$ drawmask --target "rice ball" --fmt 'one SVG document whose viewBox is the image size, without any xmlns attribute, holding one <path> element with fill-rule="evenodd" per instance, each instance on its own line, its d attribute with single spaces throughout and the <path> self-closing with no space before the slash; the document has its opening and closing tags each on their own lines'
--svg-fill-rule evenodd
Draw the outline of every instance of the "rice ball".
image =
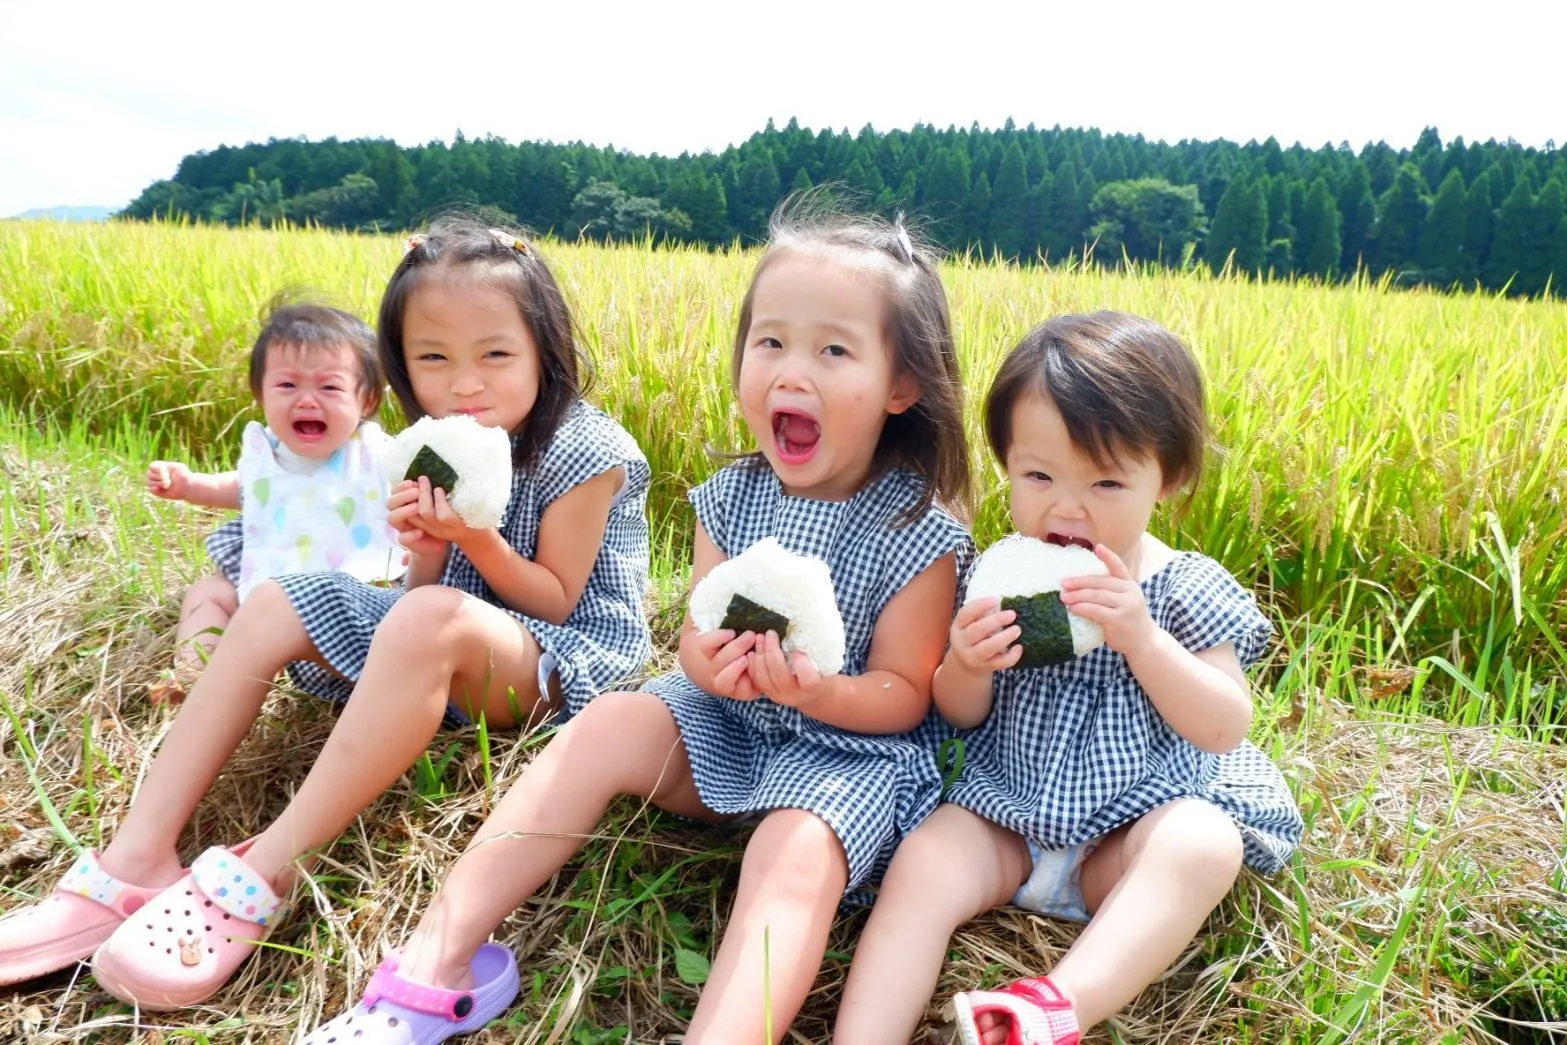
<svg viewBox="0 0 1567 1045">
<path fill-rule="evenodd" d="M 1092 551 L 1078 546 L 1060 546 L 1022 535 L 1010 535 L 990 547 L 975 563 L 965 596 L 969 600 L 987 597 L 1000 599 L 1001 608 L 1015 610 L 1022 633 L 1017 643 L 1025 649 L 1016 667 L 1029 668 L 1065 663 L 1105 643 L 1102 626 L 1068 610 L 1060 600 L 1060 583 L 1063 578 L 1107 574 L 1107 568 Z"/>
<path fill-rule="evenodd" d="M 836 602 L 830 570 L 822 559 L 790 552 L 771 536 L 752 544 L 744 552 L 717 565 L 696 585 L 690 600 L 690 614 L 699 631 L 706 632 L 722 628 L 762 634 L 771 629 L 779 634 L 784 653 L 802 652 L 824 677 L 841 672 L 845 653 L 845 630 Z"/>
<path fill-rule="evenodd" d="M 445 491 L 449 505 L 470 528 L 485 529 L 500 525 L 511 493 L 512 470 L 510 441 L 504 429 L 483 425 L 469 416 L 456 415 L 439 419 L 427 416 L 400 432 L 382 452 L 383 468 L 389 485 L 426 475 L 434 486 Z"/>
</svg>

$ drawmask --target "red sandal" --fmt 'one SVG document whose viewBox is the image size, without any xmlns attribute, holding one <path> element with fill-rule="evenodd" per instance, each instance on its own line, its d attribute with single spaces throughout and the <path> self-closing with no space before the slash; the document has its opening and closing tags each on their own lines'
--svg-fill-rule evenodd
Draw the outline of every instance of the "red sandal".
<svg viewBox="0 0 1567 1045">
<path fill-rule="evenodd" d="M 997 990 L 960 992 L 954 996 L 957 1021 L 963 1045 L 981 1045 L 982 1039 L 976 1020 L 982 1014 L 996 1014 L 1010 1018 L 1006 1045 L 1079 1045 L 1080 1035 L 1077 1020 L 1071 1004 L 1047 977 L 1021 979 Z"/>
</svg>

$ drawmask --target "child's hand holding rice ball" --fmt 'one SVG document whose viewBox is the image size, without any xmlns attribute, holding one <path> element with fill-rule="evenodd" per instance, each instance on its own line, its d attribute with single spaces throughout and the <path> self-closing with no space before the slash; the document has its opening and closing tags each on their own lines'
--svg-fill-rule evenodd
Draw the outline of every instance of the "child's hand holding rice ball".
<svg viewBox="0 0 1567 1045">
<path fill-rule="evenodd" d="M 957 612 L 949 635 L 953 658 L 969 673 L 988 674 L 1017 667 L 1032 668 L 1065 663 L 1106 643 L 1124 653 L 1121 643 L 1153 625 L 1144 605 L 1139 624 L 1133 603 L 1143 605 L 1141 591 L 1119 559 L 1106 547 L 1048 542 L 1016 533 L 994 544 L 976 563 L 967 588 L 967 601 Z"/>
<path fill-rule="evenodd" d="M 806 705 L 820 693 L 823 682 L 843 669 L 845 633 L 827 564 L 818 558 L 791 553 L 772 536 L 752 544 L 744 553 L 719 563 L 694 587 L 689 612 L 698 633 L 699 648 L 714 661 L 716 692 L 746 701 L 764 694 L 777 703 L 793 706 Z"/>
<path fill-rule="evenodd" d="M 483 425 L 469 416 L 455 415 L 439 419 L 427 415 L 394 438 L 381 457 L 391 489 L 387 502 L 388 517 L 404 547 L 417 555 L 440 556 L 448 543 L 461 543 L 476 531 L 489 531 L 500 525 L 511 490 L 510 439 L 502 428 Z"/>
</svg>

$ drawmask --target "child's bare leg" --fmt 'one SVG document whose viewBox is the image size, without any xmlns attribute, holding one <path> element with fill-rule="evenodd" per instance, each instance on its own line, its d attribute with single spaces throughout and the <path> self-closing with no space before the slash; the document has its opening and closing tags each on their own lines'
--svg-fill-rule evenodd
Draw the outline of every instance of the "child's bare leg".
<svg viewBox="0 0 1567 1045">
<path fill-rule="evenodd" d="M 226 630 L 239 605 L 237 588 L 226 576 L 215 574 L 201 578 L 188 589 L 182 601 L 180 620 L 176 635 L 176 660 L 187 678 L 193 681 L 208 662 L 219 640 L 219 635 L 213 632 Z"/>
<path fill-rule="evenodd" d="M 368 806 L 402 776 L 428 746 L 440 726 L 449 701 L 457 701 L 477 718 L 481 712 L 491 726 L 506 727 L 526 718 L 540 699 L 537 671 L 541 650 L 534 638 L 514 617 L 456 589 L 432 585 L 414 589 L 399 599 L 375 632 L 363 671 L 326 744 L 291 802 L 246 853 L 246 862 L 265 878 L 273 879 L 298 856 L 331 842 Z"/>
<path fill-rule="evenodd" d="M 180 832 L 256 719 L 276 673 L 290 661 L 318 657 L 306 631 L 281 588 L 270 581 L 258 587 L 230 623 L 228 634 L 233 638 L 220 644 L 167 734 L 114 839 L 101 855 L 104 868 L 125 881 L 148 886 L 173 883 L 181 875 L 175 846 Z"/>
<path fill-rule="evenodd" d="M 683 743 L 670 710 L 660 699 L 648 693 L 609 693 L 596 698 L 558 733 L 512 786 L 455 865 L 404 947 L 400 973 L 413 980 L 461 990 L 472 985 L 470 964 L 476 951 L 507 916 L 547 881 L 589 838 L 610 802 L 620 793 L 650 797 L 663 808 L 688 817 L 714 819 L 697 795 Z"/>
<path fill-rule="evenodd" d="M 829 930 L 848 877 L 847 856 L 832 829 L 818 816 L 799 809 L 777 809 L 767 815 L 746 846 L 738 892 L 711 973 L 684 1039 L 687 1045 L 767 1042 L 765 1019 L 771 1018 L 772 1042 L 779 1042 L 793 1021 L 819 971 Z"/>
<path fill-rule="evenodd" d="M 878 898 L 856 948 L 837 1019 L 834 1040 L 839 1045 L 905 1045 L 913 1036 L 937 983 L 953 930 L 964 922 L 1008 902 L 1028 876 L 1032 862 L 1023 838 L 956 805 L 942 805 L 898 847 L 879 892 Z"/>
<path fill-rule="evenodd" d="M 182 700 L 203 670 L 219 640 L 219 633 L 225 630 L 238 607 L 237 589 L 225 576 L 215 574 L 201 578 L 187 590 L 182 600 L 180 619 L 177 627 L 174 666 L 151 688 L 150 697 L 154 702 Z"/>
<path fill-rule="evenodd" d="M 1119 1011 L 1163 973 L 1192 941 L 1210 913 L 1233 887 L 1241 866 L 1243 850 L 1238 828 L 1228 815 L 1202 799 L 1184 799 L 1167 804 L 1108 837 L 1084 862 L 1081 881 L 1086 905 L 1094 917 L 1050 975 L 1055 986 L 1072 1001 L 1079 1024 L 1086 1029 Z M 992 1040 L 1004 1043 L 1004 1033 Z"/>
</svg>

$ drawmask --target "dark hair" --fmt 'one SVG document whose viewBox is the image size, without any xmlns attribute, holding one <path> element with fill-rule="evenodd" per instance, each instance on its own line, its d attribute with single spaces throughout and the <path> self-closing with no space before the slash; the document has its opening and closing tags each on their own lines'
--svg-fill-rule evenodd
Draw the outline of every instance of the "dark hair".
<svg viewBox="0 0 1567 1045">
<path fill-rule="evenodd" d="M 458 213 L 434 219 L 427 232 L 409 237 L 407 250 L 390 279 L 381 301 L 378 326 L 381 358 L 392 390 L 410 423 L 427 415 L 415 397 L 408 371 L 403 340 L 405 305 L 429 272 L 462 268 L 502 289 L 512 298 L 539 354 L 540 376 L 537 398 L 520 435 L 513 442 L 513 468 L 533 467 L 566 415 L 591 384 L 592 366 L 578 343 L 571 312 L 559 284 L 533 244 L 520 231 L 483 224 L 476 216 Z"/>
<path fill-rule="evenodd" d="M 1158 463 L 1166 491 L 1195 483 L 1201 472 L 1207 432 L 1202 372 L 1187 346 L 1176 335 L 1149 319 L 1112 311 L 1057 316 L 1031 329 L 1003 360 L 985 401 L 986 434 L 992 450 L 1003 465 L 1012 440 L 1012 413 L 1018 398 L 1029 393 L 1046 395 L 1060 412 L 1073 447 L 1101 467 L 1128 458 L 1151 458 Z"/>
<path fill-rule="evenodd" d="M 967 438 L 963 418 L 963 388 L 951 327 L 948 305 L 934 254 L 919 235 L 905 226 L 901 216 L 894 222 L 870 215 L 836 211 L 819 193 L 789 197 L 772 213 L 769 241 L 741 304 L 732 355 L 731 382 L 737 389 L 757 285 L 771 264 L 785 253 L 815 254 L 876 270 L 881 275 L 886 295 L 885 335 L 892 351 L 894 375 L 912 377 L 920 397 L 907 411 L 887 416 L 872 460 L 876 475 L 900 466 L 924 478 L 922 498 L 898 516 L 899 525 L 914 520 L 936 500 L 964 515 L 969 509 L 971 478 Z"/>
<path fill-rule="evenodd" d="M 340 309 L 309 302 L 292 301 L 288 293 L 273 296 L 262 313 L 262 329 L 251 349 L 248 376 L 251 392 L 258 402 L 262 397 L 265 371 L 269 354 L 276 348 L 290 348 L 303 352 L 348 347 L 353 354 L 357 370 L 356 391 L 369 397 L 366 416 L 373 415 L 380 404 L 384 382 L 374 331 L 362 320 Z"/>
</svg>

